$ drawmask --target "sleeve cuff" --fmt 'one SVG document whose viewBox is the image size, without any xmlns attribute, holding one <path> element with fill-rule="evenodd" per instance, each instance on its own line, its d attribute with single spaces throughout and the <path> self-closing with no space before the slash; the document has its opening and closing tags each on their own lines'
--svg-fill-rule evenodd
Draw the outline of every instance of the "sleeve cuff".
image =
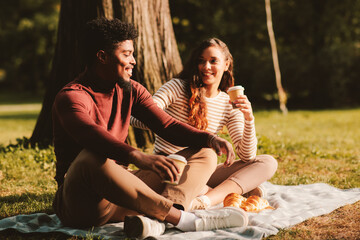
<svg viewBox="0 0 360 240">
<path fill-rule="evenodd" d="M 254 119 L 250 121 L 244 120 L 245 124 L 250 124 L 248 125 L 253 124 L 255 123 L 255 117 Z"/>
</svg>

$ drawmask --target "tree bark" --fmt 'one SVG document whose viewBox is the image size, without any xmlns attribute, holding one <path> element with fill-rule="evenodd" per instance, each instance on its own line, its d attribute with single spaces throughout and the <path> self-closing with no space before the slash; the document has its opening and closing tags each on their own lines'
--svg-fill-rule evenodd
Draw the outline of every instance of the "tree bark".
<svg viewBox="0 0 360 240">
<path fill-rule="evenodd" d="M 273 29 L 272 19 L 271 8 L 270 0 L 265 0 L 265 5 L 267 21 L 267 27 L 271 46 L 273 62 L 276 80 L 276 84 L 278 91 L 279 100 L 280 106 L 281 111 L 286 115 L 288 111 L 286 106 L 287 98 L 286 92 L 284 90 L 282 86 L 281 78 L 281 74 L 279 64 L 277 50 L 275 36 Z"/>
<path fill-rule="evenodd" d="M 76 77 L 84 68 L 83 61 L 80 56 L 79 41 L 79 32 L 84 23 L 92 19 L 101 17 L 105 17 L 109 19 L 118 18 L 123 21 L 133 23 L 138 30 L 140 36 L 135 43 L 135 54 L 137 62 L 136 68 L 134 74 L 134 79 L 144 85 L 152 94 L 166 81 L 178 73 L 182 68 L 181 59 L 178 50 L 172 25 L 168 0 L 74 0 L 61 0 L 61 7 L 56 48 L 52 68 L 50 81 L 47 86 L 42 108 L 31 138 L 31 143 L 35 144 L 48 145 L 52 143 L 52 126 L 51 109 L 56 95 L 61 88 Z M 136 130 L 131 128 L 129 132 L 128 142 L 132 145 L 138 147 L 148 147 L 152 146 L 153 136 L 149 131 Z"/>
</svg>

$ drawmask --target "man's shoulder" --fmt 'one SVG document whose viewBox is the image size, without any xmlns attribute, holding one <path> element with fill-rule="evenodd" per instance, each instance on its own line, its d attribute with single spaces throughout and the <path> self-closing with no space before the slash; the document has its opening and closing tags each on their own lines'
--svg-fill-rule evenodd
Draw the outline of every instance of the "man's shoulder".
<svg viewBox="0 0 360 240">
<path fill-rule="evenodd" d="M 140 83 L 134 80 L 129 80 L 131 81 L 132 89 L 132 90 L 135 96 L 137 96 L 145 94 L 150 94 L 148 90 Z"/>
<path fill-rule="evenodd" d="M 59 101 L 70 100 L 70 101 L 83 100 L 90 97 L 87 90 L 85 86 L 76 81 L 72 81 L 63 87 L 56 96 L 56 97 L 55 101 L 58 102 Z"/>
<path fill-rule="evenodd" d="M 146 90 L 146 88 L 140 83 L 136 81 L 131 79 L 130 81 L 132 86 L 135 90 Z"/>
</svg>

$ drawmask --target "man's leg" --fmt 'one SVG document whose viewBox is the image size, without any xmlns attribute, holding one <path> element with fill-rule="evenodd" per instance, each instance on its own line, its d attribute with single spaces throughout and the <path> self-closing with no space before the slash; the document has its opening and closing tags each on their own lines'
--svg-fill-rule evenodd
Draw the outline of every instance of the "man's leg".
<svg viewBox="0 0 360 240">
<path fill-rule="evenodd" d="M 182 206 L 186 210 L 188 209 L 193 198 L 195 198 L 202 190 L 215 170 L 217 165 L 217 156 L 215 152 L 210 148 L 194 149 L 188 148 L 176 153 L 183 156 L 188 160 L 188 162 L 181 177 L 178 185 L 167 184 L 164 191 L 162 195 L 174 202 L 176 204 Z"/>
<path fill-rule="evenodd" d="M 65 225 L 76 227 L 85 227 L 102 225 L 110 221 L 116 221 L 123 220 L 125 215 L 139 213 L 162 220 L 164 220 L 172 206 L 172 202 L 155 192 L 136 176 L 117 164 L 112 160 L 103 158 L 84 149 L 73 162 L 68 171 L 63 185 L 58 189 L 54 203 L 54 208 L 56 213 Z"/>
</svg>

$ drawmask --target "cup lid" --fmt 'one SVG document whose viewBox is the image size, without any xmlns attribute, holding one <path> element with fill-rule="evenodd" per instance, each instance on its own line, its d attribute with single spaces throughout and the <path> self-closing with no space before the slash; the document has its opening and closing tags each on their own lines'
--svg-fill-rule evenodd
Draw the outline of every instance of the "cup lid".
<svg viewBox="0 0 360 240">
<path fill-rule="evenodd" d="M 186 158 L 180 155 L 175 154 L 171 154 L 167 156 L 169 158 L 180 161 L 186 163 L 187 163 L 187 162 Z"/>
<path fill-rule="evenodd" d="M 240 86 L 242 85 L 238 85 L 236 86 L 230 87 L 227 91 L 227 92 L 237 90 L 244 90 L 244 87 Z"/>
</svg>

